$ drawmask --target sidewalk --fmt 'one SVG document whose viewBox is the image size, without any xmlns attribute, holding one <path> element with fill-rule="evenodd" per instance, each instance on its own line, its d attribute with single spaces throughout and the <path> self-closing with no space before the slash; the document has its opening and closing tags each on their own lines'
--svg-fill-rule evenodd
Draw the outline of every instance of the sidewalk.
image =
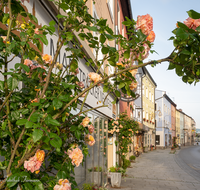
<svg viewBox="0 0 200 190">
<path fill-rule="evenodd" d="M 128 176 L 122 179 L 121 188 L 115 188 L 109 187 L 109 190 L 121 189 L 128 190 L 180 190 L 200 190 L 200 182 L 196 180 L 188 174 L 178 166 L 175 160 L 175 156 L 179 151 L 177 149 L 175 154 L 170 154 L 170 147 L 169 149 L 149 151 L 148 153 L 144 153 L 137 158 L 136 163 L 132 163 L 131 168 L 127 168 L 127 174 Z"/>
</svg>

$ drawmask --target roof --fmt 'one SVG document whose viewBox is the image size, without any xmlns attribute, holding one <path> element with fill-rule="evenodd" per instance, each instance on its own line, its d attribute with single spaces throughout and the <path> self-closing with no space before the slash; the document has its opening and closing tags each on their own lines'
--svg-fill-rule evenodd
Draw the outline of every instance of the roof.
<svg viewBox="0 0 200 190">
<path fill-rule="evenodd" d="M 148 71 L 146 67 L 142 67 L 144 74 L 144 75 L 148 75 L 152 82 L 154 83 L 155 87 L 157 87 L 157 84 L 156 83 Z"/>
<path fill-rule="evenodd" d="M 127 17 L 130 19 L 133 19 L 131 7 L 130 0 L 120 0 L 122 6 L 122 10 L 123 12 L 124 18 Z"/>
<path fill-rule="evenodd" d="M 171 100 L 167 94 L 162 95 L 173 105 L 176 107 L 177 105 Z"/>
</svg>

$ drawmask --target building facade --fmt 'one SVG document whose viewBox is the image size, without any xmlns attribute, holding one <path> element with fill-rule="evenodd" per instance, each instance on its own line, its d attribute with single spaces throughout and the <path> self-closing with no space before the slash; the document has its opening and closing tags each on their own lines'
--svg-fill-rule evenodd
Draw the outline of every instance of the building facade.
<svg viewBox="0 0 200 190">
<path fill-rule="evenodd" d="M 146 146 L 150 149 L 151 146 L 155 146 L 155 106 L 155 89 L 157 85 L 146 68 L 145 67 L 143 68 L 144 74 L 142 78 L 142 95 L 143 113 L 143 124 L 147 127 L 148 131 L 147 130 L 144 134 L 144 146 Z"/>
<path fill-rule="evenodd" d="M 168 147 L 172 145 L 172 135 L 171 116 L 171 104 L 174 102 L 167 96 L 165 91 L 157 90 L 156 91 L 155 95 L 156 109 L 156 124 L 157 122 L 156 131 L 156 146 L 160 148 L 164 148 Z"/>
<path fill-rule="evenodd" d="M 180 112 L 177 108 L 176 110 L 176 143 L 179 144 L 180 144 Z"/>
</svg>

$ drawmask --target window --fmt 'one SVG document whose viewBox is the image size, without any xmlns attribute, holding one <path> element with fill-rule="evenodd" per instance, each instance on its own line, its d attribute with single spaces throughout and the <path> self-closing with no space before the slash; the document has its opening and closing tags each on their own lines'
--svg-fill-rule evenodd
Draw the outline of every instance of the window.
<svg viewBox="0 0 200 190">
<path fill-rule="evenodd" d="M 154 97 L 152 93 L 152 102 L 154 102 Z"/>
<path fill-rule="evenodd" d="M 148 112 L 146 112 L 146 117 L 147 121 L 149 119 L 148 115 Z"/>
<path fill-rule="evenodd" d="M 160 135 L 156 135 L 156 145 L 160 145 Z"/>
<path fill-rule="evenodd" d="M 101 49 L 101 48 L 100 46 L 98 53 L 97 59 L 98 61 L 103 59 L 103 55 Z M 96 12 L 95 7 L 93 7 L 94 13 L 93 11 L 95 21 L 97 19 L 98 19 L 97 13 Z M 100 38 L 100 34 L 97 32 L 93 32 L 93 36 L 96 37 L 98 37 L 98 40 Z M 93 53 L 96 59 L 96 49 L 93 49 Z M 101 60 L 100 63 L 102 63 L 102 64 L 101 68 L 104 69 L 104 66 Z"/>
<path fill-rule="evenodd" d="M 118 1 L 117 4 L 117 20 L 118 30 L 119 35 L 120 33 L 120 9 Z"/>
<path fill-rule="evenodd" d="M 122 23 L 122 35 L 124 38 L 125 34 L 124 29 L 124 25 Z"/>
<path fill-rule="evenodd" d="M 142 85 L 142 93 L 144 96 L 144 85 Z"/>
<path fill-rule="evenodd" d="M 146 86 L 146 98 L 148 98 L 148 88 Z"/>
<path fill-rule="evenodd" d="M 113 11 L 114 13 L 113 8 L 113 0 L 108 0 L 108 7 L 112 21 L 113 21 Z"/>
<path fill-rule="evenodd" d="M 149 91 L 149 99 L 151 102 L 151 91 Z"/>
</svg>

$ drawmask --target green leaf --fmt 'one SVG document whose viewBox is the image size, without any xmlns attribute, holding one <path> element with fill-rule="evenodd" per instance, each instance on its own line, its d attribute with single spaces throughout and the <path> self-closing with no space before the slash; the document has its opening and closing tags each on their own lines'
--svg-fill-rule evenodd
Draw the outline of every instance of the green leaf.
<svg viewBox="0 0 200 190">
<path fill-rule="evenodd" d="M 56 23 L 53 19 L 52 21 L 49 22 L 49 25 L 54 27 Z"/>
<path fill-rule="evenodd" d="M 123 82 L 121 82 L 118 87 L 120 89 L 124 87 L 125 85 L 125 83 Z"/>
<path fill-rule="evenodd" d="M 7 178 L 6 183 L 7 183 L 7 187 L 10 188 L 14 186 L 20 181 L 20 177 L 18 173 L 17 173 L 15 174 L 14 174 Z"/>
<path fill-rule="evenodd" d="M 46 37 L 47 36 L 35 34 L 34 37 L 34 38 L 38 38 L 46 45 L 48 45 L 48 41 Z"/>
<path fill-rule="evenodd" d="M 44 190 L 43 183 L 42 185 L 41 181 L 37 180 L 38 181 L 34 183 L 35 185 L 34 190 Z"/>
<path fill-rule="evenodd" d="M 109 48 L 108 47 L 104 47 L 101 49 L 102 53 L 103 54 L 107 54 L 109 52 Z"/>
<path fill-rule="evenodd" d="M 77 126 L 73 125 L 70 127 L 70 131 L 72 131 L 72 132 L 77 130 Z"/>
<path fill-rule="evenodd" d="M 182 76 L 184 72 L 182 71 L 183 67 L 179 65 L 176 65 L 176 73 L 178 76 Z"/>
<path fill-rule="evenodd" d="M 62 139 L 61 138 L 57 136 L 58 137 L 54 137 L 51 141 L 50 139 L 50 143 L 53 147 L 57 148 L 60 148 L 62 145 Z"/>
<path fill-rule="evenodd" d="M 200 13 L 197 12 L 193 10 L 191 10 L 187 11 L 187 12 L 189 16 L 190 17 L 194 19 L 199 19 L 200 17 Z"/>
<path fill-rule="evenodd" d="M 65 171 L 59 171 L 57 174 L 57 179 L 66 179 L 67 177 L 67 175 Z"/>
<path fill-rule="evenodd" d="M 73 39 L 74 35 L 70 32 L 66 32 L 65 35 L 66 35 L 66 39 L 67 41 L 71 41 Z"/>
<path fill-rule="evenodd" d="M 187 84 L 188 78 L 187 76 L 183 76 L 182 79 L 182 80 L 185 84 L 186 82 Z"/>
<path fill-rule="evenodd" d="M 61 101 L 58 99 L 54 99 L 53 102 L 53 107 L 55 107 L 55 109 L 60 109 L 63 105 L 62 101 Z"/>
<path fill-rule="evenodd" d="M 16 78 L 10 77 L 8 80 L 8 86 L 10 90 L 14 90 L 18 85 L 18 82 Z"/>
<path fill-rule="evenodd" d="M 36 112 L 32 114 L 30 118 L 31 121 L 36 122 L 40 120 L 40 114 Z"/>
<path fill-rule="evenodd" d="M 105 34 L 105 35 L 109 41 L 115 40 L 114 39 L 114 37 L 113 36 L 109 34 Z"/>
<path fill-rule="evenodd" d="M 30 68 L 26 65 L 20 63 L 16 63 L 15 65 L 15 69 L 19 68 L 17 67 L 21 67 L 25 70 L 23 71 L 29 72 L 30 70 Z"/>
<path fill-rule="evenodd" d="M 115 93 L 117 97 L 120 97 L 121 95 L 119 91 L 117 90 L 116 89 Z"/>
<path fill-rule="evenodd" d="M 169 65 L 168 70 L 172 70 L 176 67 L 175 66 L 174 64 L 170 62 Z"/>
<path fill-rule="evenodd" d="M 81 131 L 77 130 L 75 132 L 75 136 L 79 141 L 81 136 Z"/>
<path fill-rule="evenodd" d="M 95 31 L 97 31 L 97 27 L 93 26 L 87 26 L 88 30 L 93 31 L 97 32 Z"/>
<path fill-rule="evenodd" d="M 28 190 L 32 190 L 33 188 L 33 187 L 30 182 L 26 182 L 28 183 L 24 183 L 22 186 L 24 187 L 21 189 Z"/>
<path fill-rule="evenodd" d="M 106 39 L 104 35 L 102 33 L 100 36 L 100 41 L 102 44 L 105 43 Z"/>
<path fill-rule="evenodd" d="M 181 54 L 190 55 L 191 55 L 191 52 L 185 49 L 184 48 L 181 52 Z"/>
<path fill-rule="evenodd" d="M 5 120 L 2 124 L 2 129 L 5 130 L 6 128 L 7 122 Z"/>
<path fill-rule="evenodd" d="M 21 125 L 19 126 L 24 125 L 25 125 L 27 121 L 27 119 L 21 119 L 17 121 L 16 124 L 17 125 Z"/>
<path fill-rule="evenodd" d="M 35 129 L 33 132 L 33 141 L 34 143 L 41 139 L 41 138 L 43 135 L 43 131 L 39 129 Z"/>
<path fill-rule="evenodd" d="M 128 50 L 124 52 L 123 57 L 127 59 L 129 59 L 130 55 L 130 49 L 128 49 Z"/>
<path fill-rule="evenodd" d="M 176 35 L 183 39 L 184 40 L 188 38 L 189 36 L 189 34 L 182 28 L 178 28 L 176 32 Z"/>
<path fill-rule="evenodd" d="M 105 85 L 103 88 L 103 92 L 107 92 L 109 88 L 109 86 Z"/>
<path fill-rule="evenodd" d="M 4 81 L 0 81 L 0 90 L 4 91 Z"/>
<path fill-rule="evenodd" d="M 32 128 L 32 127 L 34 123 L 30 121 L 27 121 L 25 125 L 25 128 Z"/>
<path fill-rule="evenodd" d="M 60 126 L 60 124 L 57 120 L 51 119 L 50 118 L 50 123 L 55 126 Z"/>
</svg>

